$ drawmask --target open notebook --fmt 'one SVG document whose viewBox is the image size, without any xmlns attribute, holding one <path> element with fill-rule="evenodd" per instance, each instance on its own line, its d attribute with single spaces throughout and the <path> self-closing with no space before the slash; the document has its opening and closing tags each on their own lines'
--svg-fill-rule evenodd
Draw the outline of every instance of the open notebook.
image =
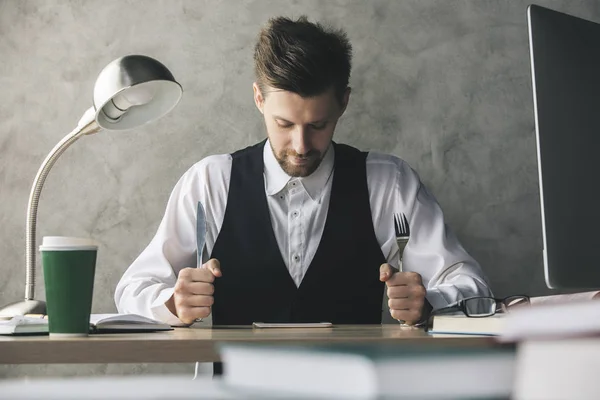
<svg viewBox="0 0 600 400">
<path fill-rule="evenodd" d="M 133 331 L 159 331 L 170 330 L 174 329 L 170 325 L 136 314 L 92 314 L 90 317 L 90 325 L 93 333 L 98 333 L 119 331 L 120 332 Z"/>
<path fill-rule="evenodd" d="M 174 329 L 169 325 L 140 315 L 132 314 L 92 314 L 90 317 L 90 333 L 104 333 L 161 331 Z M 7 335 L 32 334 L 44 334 L 48 333 L 48 319 L 39 317 L 18 316 L 8 320 L 0 320 L 0 334 Z"/>
</svg>

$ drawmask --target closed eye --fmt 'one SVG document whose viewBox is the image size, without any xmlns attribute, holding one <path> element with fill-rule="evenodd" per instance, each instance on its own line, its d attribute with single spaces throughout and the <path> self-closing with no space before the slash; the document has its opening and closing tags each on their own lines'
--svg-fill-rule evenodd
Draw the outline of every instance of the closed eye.
<svg viewBox="0 0 600 400">
<path fill-rule="evenodd" d="M 292 122 L 278 116 L 274 116 L 274 119 L 278 127 L 282 129 L 289 129 L 296 125 Z M 312 130 L 322 130 L 326 128 L 328 124 L 328 120 L 321 120 L 319 121 L 315 121 L 308 124 L 308 128 Z"/>
</svg>

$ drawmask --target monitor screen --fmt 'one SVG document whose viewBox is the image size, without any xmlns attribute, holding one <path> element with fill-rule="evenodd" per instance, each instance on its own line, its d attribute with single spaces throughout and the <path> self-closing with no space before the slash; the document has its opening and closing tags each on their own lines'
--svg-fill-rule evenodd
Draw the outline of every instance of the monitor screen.
<svg viewBox="0 0 600 400">
<path fill-rule="evenodd" d="M 537 150 L 542 221 L 544 261 L 546 283 L 549 288 L 572 289 L 600 289 L 600 24 L 531 4 L 528 9 L 528 21 Z"/>
</svg>

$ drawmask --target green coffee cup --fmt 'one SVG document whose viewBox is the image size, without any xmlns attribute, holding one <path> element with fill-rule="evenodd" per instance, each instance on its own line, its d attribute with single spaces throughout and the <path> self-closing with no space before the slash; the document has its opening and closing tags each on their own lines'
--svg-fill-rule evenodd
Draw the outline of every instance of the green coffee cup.
<svg viewBox="0 0 600 400">
<path fill-rule="evenodd" d="M 96 260 L 98 246 L 96 242 L 90 239 L 69 237 L 49 236 L 43 238 L 43 242 L 40 247 L 45 285 L 47 309 L 50 336 L 64 336 L 68 337 L 87 336 L 89 332 L 89 325 L 93 293 Z"/>
</svg>

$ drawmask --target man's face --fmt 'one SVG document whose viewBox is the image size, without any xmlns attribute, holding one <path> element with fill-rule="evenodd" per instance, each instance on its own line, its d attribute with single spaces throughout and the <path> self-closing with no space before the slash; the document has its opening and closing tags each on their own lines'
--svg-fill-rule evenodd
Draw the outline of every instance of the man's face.
<svg viewBox="0 0 600 400">
<path fill-rule="evenodd" d="M 333 88 L 318 96 L 308 98 L 304 98 L 295 93 L 266 86 L 266 93 L 261 93 L 258 85 L 254 83 L 254 97 L 256 105 L 264 116 L 268 137 L 274 154 L 282 168 L 288 175 L 296 177 L 306 177 L 316 170 L 330 145 L 338 119 L 343 114 L 349 98 L 350 90 L 345 93 L 343 104 L 338 101 Z"/>
</svg>

